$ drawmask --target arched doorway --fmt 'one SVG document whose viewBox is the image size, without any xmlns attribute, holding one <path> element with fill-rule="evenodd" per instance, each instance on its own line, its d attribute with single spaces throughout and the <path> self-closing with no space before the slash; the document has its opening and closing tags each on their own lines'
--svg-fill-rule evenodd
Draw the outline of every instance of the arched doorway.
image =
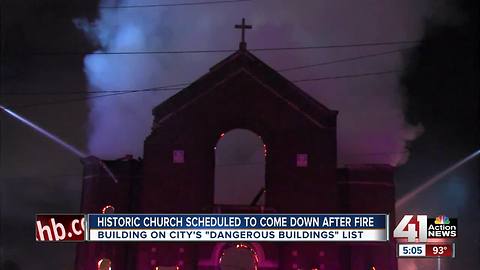
<svg viewBox="0 0 480 270">
<path fill-rule="evenodd" d="M 110 259 L 106 258 L 101 258 L 97 263 L 97 269 L 100 270 L 111 270 L 111 264 L 112 264 Z"/>
<path fill-rule="evenodd" d="M 254 199 L 265 186 L 265 165 L 266 147 L 260 136 L 246 129 L 234 129 L 221 135 L 215 148 L 215 180 L 214 203 L 217 205 L 250 205 Z M 255 205 L 264 205 L 263 195 Z"/>
<path fill-rule="evenodd" d="M 234 244 L 226 247 L 222 253 L 219 259 L 219 266 L 221 270 L 257 270 L 258 268 L 259 260 L 258 256 L 253 248 L 246 244 Z"/>
</svg>

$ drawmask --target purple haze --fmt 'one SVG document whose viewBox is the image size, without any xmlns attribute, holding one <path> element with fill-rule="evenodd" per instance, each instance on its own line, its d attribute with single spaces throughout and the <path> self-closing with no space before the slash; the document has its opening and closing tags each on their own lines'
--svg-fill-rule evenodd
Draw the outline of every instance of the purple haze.
<svg viewBox="0 0 480 270">
<path fill-rule="evenodd" d="M 237 48 L 240 35 L 233 27 L 244 16 L 255 28 L 247 33 L 248 47 L 279 47 L 324 44 L 341 44 L 409 40 L 418 40 L 422 33 L 422 25 L 427 5 L 421 5 L 416 1 L 361 2 L 355 1 L 302 1 L 301 5 L 294 1 L 265 1 L 196 6 L 122 9 L 100 9 L 100 18 L 94 23 L 79 19 L 74 22 L 102 47 L 101 51 L 189 50 L 196 49 Z M 300 87 L 331 109 L 339 110 L 338 133 L 339 165 L 350 163 L 385 163 L 397 165 L 407 160 L 406 144 L 417 136 L 421 129 L 410 126 L 405 122 L 402 108 L 404 102 L 399 84 L 398 74 L 380 76 L 301 83 Z M 208 71 L 209 67 L 225 57 L 225 53 L 211 54 L 136 55 L 88 55 L 85 59 L 85 70 L 92 89 L 101 90 L 136 89 L 192 81 Z M 154 93 L 130 94 L 91 100 L 89 151 L 103 158 L 117 158 L 128 153 L 141 156 L 144 138 L 149 132 L 152 120 L 151 109 L 176 92 L 174 90 Z M 402 48 L 407 45 L 373 47 L 271 52 L 257 52 L 257 56 L 276 69 L 308 64 Z M 297 79 L 401 69 L 403 56 L 398 53 L 351 62 L 335 64 L 282 73 L 289 79 Z M 122 1 L 118 5 L 137 5 L 152 2 Z M 100 5 L 112 5 L 106 1 Z"/>
</svg>

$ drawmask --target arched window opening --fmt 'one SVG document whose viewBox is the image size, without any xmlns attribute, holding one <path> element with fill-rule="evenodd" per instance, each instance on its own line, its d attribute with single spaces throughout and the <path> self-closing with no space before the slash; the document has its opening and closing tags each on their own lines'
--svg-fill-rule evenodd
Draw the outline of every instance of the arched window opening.
<svg viewBox="0 0 480 270">
<path fill-rule="evenodd" d="M 254 249 L 248 245 L 244 244 L 236 244 L 224 250 L 224 251 L 219 259 L 219 265 L 221 270 L 232 270 L 237 269 L 254 270 L 258 269 L 259 262 L 259 258 Z"/>
<path fill-rule="evenodd" d="M 104 258 L 100 259 L 97 263 L 97 270 L 111 270 L 111 260 L 106 258 Z"/>
<path fill-rule="evenodd" d="M 215 180 L 214 203 L 217 205 L 250 205 L 255 201 L 255 205 L 264 205 L 263 189 L 265 186 L 265 166 L 266 146 L 260 136 L 248 130 L 242 129 L 235 129 L 225 133 L 219 134 L 219 140 L 215 148 Z"/>
<path fill-rule="evenodd" d="M 102 213 L 105 214 L 113 214 L 115 212 L 115 208 L 111 205 L 106 205 L 106 206 L 102 208 Z"/>
</svg>

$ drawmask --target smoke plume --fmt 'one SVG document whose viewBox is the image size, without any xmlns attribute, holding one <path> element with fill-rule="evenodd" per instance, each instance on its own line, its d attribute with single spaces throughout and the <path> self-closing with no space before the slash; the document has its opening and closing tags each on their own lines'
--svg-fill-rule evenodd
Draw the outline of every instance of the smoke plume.
<svg viewBox="0 0 480 270">
<path fill-rule="evenodd" d="M 417 40 L 421 36 L 422 22 L 427 6 L 416 1 L 300 1 L 288 1 L 258 0 L 246 2 L 185 6 L 129 8 L 100 8 L 100 16 L 94 23 L 81 18 L 74 21 L 93 41 L 98 43 L 101 52 L 165 50 L 233 49 L 238 46 L 239 32 L 233 28 L 244 16 L 254 29 L 247 33 L 248 48 L 300 46 L 412 40 Z M 299 83 L 300 87 L 331 109 L 339 110 L 338 131 L 339 164 L 364 163 L 385 163 L 397 165 L 405 161 L 408 156 L 406 145 L 418 135 L 420 129 L 409 126 L 404 120 L 403 107 L 404 102 L 399 84 L 399 74 Z M 195 54 L 89 55 L 84 59 L 85 70 L 92 90 L 102 91 L 146 88 L 192 81 L 208 71 L 209 67 L 225 57 L 226 53 Z M 117 158 L 129 153 L 141 156 L 143 151 L 143 141 L 149 132 L 152 121 L 151 109 L 176 91 L 158 91 L 91 99 L 89 147 L 90 152 L 103 158 Z M 258 57 L 277 70 L 300 65 L 311 64 L 402 48 L 409 45 L 361 47 L 297 51 L 263 52 L 255 53 Z M 390 70 L 402 70 L 403 54 L 397 53 L 344 63 L 340 63 L 281 73 L 291 80 Z M 100 6 L 151 4 L 155 2 L 123 1 L 103 1 Z"/>
</svg>

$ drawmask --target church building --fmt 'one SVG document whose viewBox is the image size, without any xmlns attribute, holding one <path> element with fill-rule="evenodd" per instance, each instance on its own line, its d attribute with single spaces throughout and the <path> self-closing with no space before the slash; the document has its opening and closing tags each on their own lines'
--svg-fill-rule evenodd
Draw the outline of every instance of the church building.
<svg viewBox="0 0 480 270">
<path fill-rule="evenodd" d="M 250 52 L 244 39 L 244 31 L 250 27 L 244 24 L 238 26 L 242 31 L 242 40 L 238 50 L 212 67 L 206 74 L 152 110 L 154 118 L 149 136 L 145 139 L 143 159 L 134 159 L 130 156 L 105 162 L 119 181 L 114 183 L 93 157 L 83 160 L 84 174 L 81 210 L 85 213 L 389 213 L 393 225 L 394 213 L 394 192 L 393 169 L 390 165 L 372 164 L 337 167 L 337 116 L 340 112 L 330 109 L 310 96 Z M 391 242 L 365 243 L 302 242 L 294 243 L 261 242 L 217 243 L 168 243 L 160 242 L 90 243 L 78 243 L 76 269 L 149 270 L 171 269 L 200 270 L 234 269 L 287 270 L 396 270 L 395 244 Z M 216 146 L 225 134 L 235 129 L 247 130 L 257 136 L 264 146 L 264 185 L 252 202 L 242 205 L 220 204 L 215 201 L 215 180 Z"/>
</svg>

